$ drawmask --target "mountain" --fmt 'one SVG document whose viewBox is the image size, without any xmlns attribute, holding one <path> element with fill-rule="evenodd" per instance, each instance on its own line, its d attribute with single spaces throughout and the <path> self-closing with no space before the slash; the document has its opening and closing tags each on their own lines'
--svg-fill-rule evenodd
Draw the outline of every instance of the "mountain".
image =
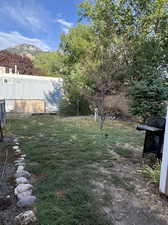
<svg viewBox="0 0 168 225">
<path fill-rule="evenodd" d="M 4 49 L 11 53 L 19 54 L 20 55 L 29 57 L 31 59 L 35 56 L 41 53 L 43 53 L 43 51 L 39 48 L 33 45 L 29 44 L 20 44 L 22 45 L 18 45 L 10 48 Z"/>
</svg>

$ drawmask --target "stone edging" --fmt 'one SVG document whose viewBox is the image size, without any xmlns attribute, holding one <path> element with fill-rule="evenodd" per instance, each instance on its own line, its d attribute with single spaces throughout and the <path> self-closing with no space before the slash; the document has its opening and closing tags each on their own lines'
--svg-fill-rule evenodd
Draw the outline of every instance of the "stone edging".
<svg viewBox="0 0 168 225">
<path fill-rule="evenodd" d="M 36 198 L 32 193 L 33 186 L 29 182 L 31 175 L 28 171 L 25 170 L 25 159 L 26 155 L 24 154 L 22 154 L 22 152 L 20 148 L 19 143 L 17 138 L 15 138 L 14 141 L 13 149 L 16 157 L 17 157 L 17 160 L 15 160 L 15 164 L 16 170 L 15 177 L 16 187 L 14 190 L 14 192 L 17 198 L 17 206 L 21 208 L 25 208 L 23 207 L 30 208 L 30 209 L 31 210 L 27 210 L 21 213 L 15 217 L 15 223 L 18 225 L 29 225 L 29 224 L 33 225 L 37 224 L 37 218 L 34 211 L 32 210 L 31 209 L 35 204 L 37 199 Z"/>
</svg>

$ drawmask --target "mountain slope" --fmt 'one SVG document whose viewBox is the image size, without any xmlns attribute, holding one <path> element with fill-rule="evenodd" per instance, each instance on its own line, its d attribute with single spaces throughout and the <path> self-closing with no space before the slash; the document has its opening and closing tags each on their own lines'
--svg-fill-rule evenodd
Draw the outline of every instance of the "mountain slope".
<svg viewBox="0 0 168 225">
<path fill-rule="evenodd" d="M 4 49 L 11 53 L 20 54 L 18 55 L 26 56 L 32 59 L 35 56 L 41 53 L 43 53 L 43 51 L 39 48 L 33 45 L 27 44 L 20 44 L 22 45 L 18 45 L 10 48 Z"/>
</svg>

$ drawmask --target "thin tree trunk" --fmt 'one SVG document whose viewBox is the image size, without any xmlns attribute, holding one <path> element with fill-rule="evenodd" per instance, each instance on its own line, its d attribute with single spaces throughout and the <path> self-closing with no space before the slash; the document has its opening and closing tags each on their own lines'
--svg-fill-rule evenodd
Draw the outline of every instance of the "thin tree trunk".
<svg viewBox="0 0 168 225">
<path fill-rule="evenodd" d="M 104 126 L 105 119 L 104 104 L 105 99 L 104 88 L 102 88 L 101 93 L 101 102 L 102 100 L 101 104 L 101 108 L 100 121 L 100 129 L 102 130 Z"/>
</svg>

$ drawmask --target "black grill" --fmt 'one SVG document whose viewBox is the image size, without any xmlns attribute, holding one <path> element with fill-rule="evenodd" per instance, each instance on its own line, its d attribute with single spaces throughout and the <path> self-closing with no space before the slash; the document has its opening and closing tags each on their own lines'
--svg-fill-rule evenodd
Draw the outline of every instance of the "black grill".
<svg viewBox="0 0 168 225">
<path fill-rule="evenodd" d="M 164 137 L 165 127 L 166 119 L 163 117 L 155 117 L 147 120 L 147 122 L 143 125 L 138 125 L 137 128 L 138 130 L 142 130 L 146 131 L 144 144 L 143 155 L 147 153 L 153 153 L 155 154 L 157 158 L 161 159 L 162 157 L 162 152 Z"/>
</svg>

